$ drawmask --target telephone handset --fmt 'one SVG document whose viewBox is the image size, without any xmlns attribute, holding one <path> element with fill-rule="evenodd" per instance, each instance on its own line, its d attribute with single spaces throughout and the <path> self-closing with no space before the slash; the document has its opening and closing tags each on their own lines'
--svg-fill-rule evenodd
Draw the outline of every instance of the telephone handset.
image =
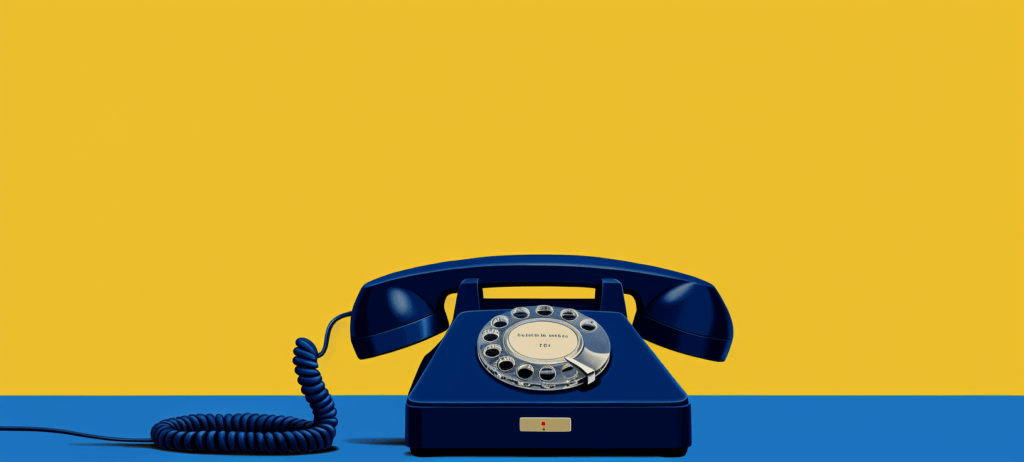
<svg viewBox="0 0 1024 462">
<path fill-rule="evenodd" d="M 334 323 L 351 315 L 351 340 L 358 358 L 365 359 L 401 349 L 448 330 L 442 340 L 421 362 L 406 402 L 406 445 L 418 456 L 486 450 L 503 454 L 552 454 L 566 451 L 579 452 L 683 455 L 691 443 L 689 398 L 643 340 L 698 358 L 722 362 L 728 354 L 733 336 L 732 320 L 716 288 L 702 280 L 656 267 L 593 257 L 546 255 L 525 255 L 477 258 L 418 267 L 375 279 L 361 288 L 352 311 L 336 316 L 328 325 L 321 351 L 308 338 L 297 339 L 293 362 L 301 389 L 314 415 L 313 421 L 265 414 L 195 414 L 164 419 L 152 427 L 149 438 L 120 438 L 47 427 L 0 426 L 0 431 L 29 431 L 59 433 L 118 442 L 151 443 L 164 449 L 195 452 L 280 454 L 319 452 L 332 446 L 338 421 L 334 402 L 318 371 L 318 359 L 325 354 Z M 596 288 L 595 299 L 484 299 L 482 288 L 509 286 L 567 286 Z M 450 328 L 444 309 L 444 297 L 457 292 L 455 312 Z M 624 294 L 635 297 L 637 309 L 632 326 L 626 318 Z"/>
<path fill-rule="evenodd" d="M 635 297 L 637 309 L 633 325 L 641 337 L 660 346 L 685 354 L 714 361 L 724 361 L 731 345 L 733 330 L 730 316 L 717 290 L 709 283 L 687 275 L 655 267 L 596 257 L 549 255 L 523 255 L 487 257 L 434 264 L 398 272 L 370 281 L 360 291 L 354 306 L 351 325 L 352 343 L 359 358 L 366 359 L 403 348 L 443 332 L 449 326 L 443 300 L 452 293 L 457 293 L 455 317 L 464 312 L 488 309 L 490 300 L 483 298 L 482 289 L 488 287 L 534 286 L 594 287 L 597 293 L 592 309 L 626 314 L 623 294 Z"/>
</svg>

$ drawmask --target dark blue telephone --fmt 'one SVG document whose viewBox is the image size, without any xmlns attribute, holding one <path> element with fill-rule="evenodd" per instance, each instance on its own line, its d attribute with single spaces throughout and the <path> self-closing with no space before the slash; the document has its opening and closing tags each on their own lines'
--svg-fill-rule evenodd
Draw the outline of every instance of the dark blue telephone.
<svg viewBox="0 0 1024 462">
<path fill-rule="evenodd" d="M 265 414 L 191 415 L 166 419 L 153 426 L 149 439 L 109 437 L 44 427 L 0 427 L 7 431 L 44 431 L 122 442 L 151 442 L 163 448 L 181 451 L 278 454 L 315 452 L 331 447 L 335 433 L 337 411 L 319 373 L 317 359 L 326 352 L 332 327 L 340 320 L 351 315 L 351 341 L 360 360 L 381 355 L 412 345 L 448 330 L 441 342 L 424 358 L 414 378 L 406 404 L 406 443 L 416 456 L 484 452 L 495 454 L 611 453 L 684 455 L 691 442 L 689 397 L 642 340 L 691 356 L 722 362 L 728 354 L 733 335 L 731 317 L 716 289 L 707 282 L 673 271 L 621 261 L 581 256 L 528 255 L 478 258 L 430 265 L 393 273 L 363 285 L 352 312 L 340 314 L 329 323 L 321 351 L 305 338 L 296 341 L 294 362 L 302 392 L 314 413 L 314 421 Z M 562 286 L 595 288 L 595 299 L 484 299 L 483 287 Z M 444 299 L 457 292 L 454 320 L 450 327 L 444 309 Z M 625 293 L 635 298 L 637 310 L 632 326 L 626 318 Z"/>
<path fill-rule="evenodd" d="M 398 350 L 448 330 L 443 340 L 424 358 L 410 390 L 406 408 L 406 443 L 415 455 L 432 455 L 488 450 L 500 453 L 550 454 L 553 450 L 577 452 L 619 450 L 681 456 L 690 445 L 690 406 L 685 393 L 642 339 L 684 354 L 715 361 L 724 361 L 733 337 L 732 319 L 714 286 L 691 276 L 650 266 L 593 257 L 534 255 L 490 257 L 442 263 L 398 272 L 366 283 L 356 300 L 351 323 L 352 342 L 359 358 L 368 358 Z M 505 286 L 567 286 L 596 288 L 595 299 L 484 299 L 482 288 Z M 457 292 L 455 315 L 450 329 L 443 307 L 446 296 Z M 635 297 L 637 309 L 632 327 L 626 317 L 624 293 Z"/>
</svg>

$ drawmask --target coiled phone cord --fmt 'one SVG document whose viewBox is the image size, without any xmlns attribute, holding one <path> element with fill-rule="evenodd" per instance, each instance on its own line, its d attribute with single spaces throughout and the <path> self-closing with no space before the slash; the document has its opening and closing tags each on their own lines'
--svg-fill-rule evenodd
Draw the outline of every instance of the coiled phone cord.
<svg viewBox="0 0 1024 462">
<path fill-rule="evenodd" d="M 302 393 L 312 409 L 314 417 L 313 422 L 298 418 L 264 414 L 195 414 L 162 420 L 152 427 L 149 438 L 125 438 L 95 435 L 67 430 L 42 427 L 0 426 L 0 431 L 29 431 L 57 433 L 116 442 L 150 442 L 164 449 L 195 452 L 276 454 L 317 452 L 331 447 L 336 431 L 337 413 L 331 396 L 326 388 L 318 369 L 317 359 L 326 353 L 332 328 L 338 320 L 351 316 L 350 311 L 333 318 L 326 330 L 323 348 L 319 353 L 311 341 L 305 338 L 297 338 L 293 361 Z"/>
</svg>

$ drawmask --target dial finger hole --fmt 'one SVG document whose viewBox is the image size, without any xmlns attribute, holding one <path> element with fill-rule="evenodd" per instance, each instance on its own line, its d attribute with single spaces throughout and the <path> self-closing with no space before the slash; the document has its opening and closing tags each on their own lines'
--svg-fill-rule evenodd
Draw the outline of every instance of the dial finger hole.
<svg viewBox="0 0 1024 462">
<path fill-rule="evenodd" d="M 502 315 L 494 317 L 491 321 L 491 326 L 498 328 L 502 328 L 508 325 L 509 321 L 508 317 Z"/>
<path fill-rule="evenodd" d="M 530 313 L 528 309 L 524 307 L 517 307 L 510 313 L 515 317 L 519 319 L 524 319 L 529 317 Z"/>
<path fill-rule="evenodd" d="M 534 372 L 533 366 L 529 364 L 524 364 L 519 367 L 516 372 L 517 376 L 523 379 L 528 379 L 533 376 Z"/>
<path fill-rule="evenodd" d="M 490 342 L 496 341 L 500 334 L 500 331 L 493 329 L 487 329 L 482 332 L 482 336 L 485 341 Z"/>
<path fill-rule="evenodd" d="M 504 356 L 499 358 L 496 363 L 499 370 L 506 372 L 512 370 L 515 364 L 515 360 L 509 356 Z"/>
<path fill-rule="evenodd" d="M 561 318 L 567 321 L 572 321 L 578 318 L 578 312 L 573 309 L 566 309 L 562 310 L 560 314 Z"/>
<path fill-rule="evenodd" d="M 494 344 L 490 344 L 492 345 L 487 345 L 484 349 L 485 356 L 490 357 L 497 357 L 501 353 L 501 349 L 500 345 Z"/>
<path fill-rule="evenodd" d="M 536 309 L 537 314 L 541 316 L 548 316 L 552 314 L 553 312 L 553 307 L 549 305 L 539 305 Z"/>
<path fill-rule="evenodd" d="M 562 373 L 563 377 L 568 378 L 572 378 L 576 376 L 577 372 L 576 368 L 569 364 L 564 364 L 562 367 Z"/>
<path fill-rule="evenodd" d="M 597 323 L 591 319 L 587 319 L 583 321 L 582 321 L 580 325 L 580 327 L 584 330 L 588 332 L 594 331 L 597 327 Z"/>
<path fill-rule="evenodd" d="M 539 370 L 539 375 L 542 380 L 551 380 L 555 378 L 556 372 L 554 368 L 550 366 L 545 366 Z"/>
</svg>

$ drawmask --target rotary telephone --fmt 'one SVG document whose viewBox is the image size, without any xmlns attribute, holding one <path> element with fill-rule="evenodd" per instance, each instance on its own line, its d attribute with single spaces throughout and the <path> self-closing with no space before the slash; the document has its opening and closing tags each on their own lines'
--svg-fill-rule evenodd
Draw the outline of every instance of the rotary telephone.
<svg viewBox="0 0 1024 462">
<path fill-rule="evenodd" d="M 149 439 L 117 438 L 42 427 L 0 427 L 8 431 L 44 431 L 124 442 L 150 442 L 167 449 L 204 452 L 293 453 L 315 452 L 331 447 L 337 422 L 333 401 L 317 369 L 317 359 L 326 352 L 331 330 L 337 321 L 351 315 L 351 342 L 360 360 L 396 351 L 447 331 L 442 341 L 424 357 L 416 373 L 406 401 L 406 444 L 414 455 L 487 454 L 545 455 L 567 453 L 684 455 L 691 443 L 690 404 L 686 394 L 643 340 L 683 354 L 714 361 L 725 361 L 734 335 L 730 314 L 714 286 L 702 280 L 661 268 L 595 257 L 548 255 L 488 257 L 440 263 L 401 271 L 367 282 L 358 293 L 353 310 L 330 321 L 321 351 L 305 338 L 297 340 L 294 361 L 301 389 L 313 411 L 314 421 L 256 414 L 192 415 L 166 419 L 153 426 Z M 559 286 L 595 288 L 594 299 L 484 299 L 484 287 Z M 633 296 L 638 307 L 632 325 L 626 317 L 625 294 Z M 444 308 L 445 297 L 457 293 L 453 319 L 450 326 Z"/>
</svg>

